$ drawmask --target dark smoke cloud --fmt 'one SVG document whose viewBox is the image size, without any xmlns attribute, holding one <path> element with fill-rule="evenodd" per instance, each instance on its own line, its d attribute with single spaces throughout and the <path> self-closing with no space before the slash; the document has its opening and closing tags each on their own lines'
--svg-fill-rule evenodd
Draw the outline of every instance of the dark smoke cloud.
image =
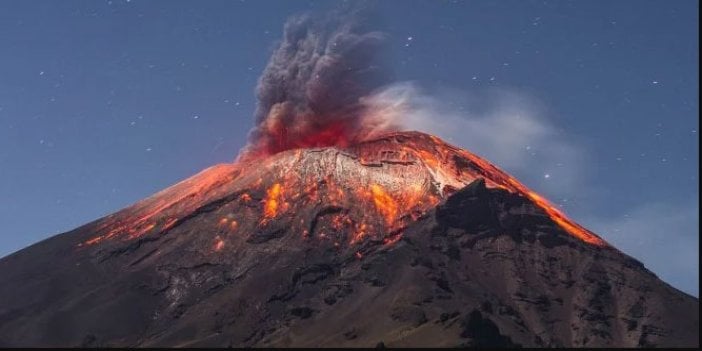
<svg viewBox="0 0 702 351">
<path fill-rule="evenodd" d="M 338 145 L 342 146 L 364 139 L 380 132 L 395 128 L 389 123 L 367 115 L 362 99 L 390 81 L 390 70 L 380 57 L 384 46 L 385 37 L 381 32 L 367 30 L 365 24 L 360 22 L 358 14 L 340 15 L 336 13 L 321 19 L 305 15 L 293 17 L 285 24 L 283 37 L 259 80 L 257 88 L 258 105 L 256 112 L 256 126 L 250 131 L 248 144 L 242 151 L 239 158 L 245 158 L 271 154 L 293 148 Z"/>
</svg>

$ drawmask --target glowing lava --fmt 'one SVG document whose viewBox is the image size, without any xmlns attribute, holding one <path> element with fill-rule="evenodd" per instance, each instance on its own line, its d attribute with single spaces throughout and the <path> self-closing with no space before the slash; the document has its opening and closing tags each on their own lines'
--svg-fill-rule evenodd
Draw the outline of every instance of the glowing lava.
<svg viewBox="0 0 702 351">
<path fill-rule="evenodd" d="M 216 219 L 218 229 L 213 251 L 220 251 L 225 244 L 221 236 L 234 231 L 246 236 L 280 227 L 303 238 L 314 238 L 339 248 L 341 242 L 354 246 L 364 240 L 376 240 L 390 246 L 402 238 L 404 229 L 457 190 L 480 178 L 484 178 L 487 187 L 501 189 L 527 198 L 569 234 L 587 243 L 598 246 L 607 246 L 601 238 L 569 219 L 545 199 L 487 161 L 469 152 L 450 145 L 435 137 L 417 132 L 389 133 L 379 138 L 355 144 L 345 148 L 331 147 L 290 150 L 263 158 L 213 167 L 99 222 L 94 230 L 95 236 L 84 241 L 82 245 L 94 245 L 109 239 L 133 240 L 146 235 L 166 234 L 199 213 L 199 208 L 210 208 L 213 202 L 221 206 Z"/>
<path fill-rule="evenodd" d="M 109 216 L 100 221 L 95 231 L 97 235 L 80 245 L 93 245 L 108 239 L 119 237 L 129 240 L 136 239 L 152 232 L 165 232 L 173 228 L 184 215 L 203 205 L 225 192 L 224 188 L 236 178 L 239 172 L 236 165 L 228 164 L 221 164 L 209 168 L 190 178 L 168 188 L 123 210 Z"/>
<path fill-rule="evenodd" d="M 264 212 L 263 214 L 265 218 L 272 218 L 276 216 L 278 212 L 281 191 L 281 187 L 280 183 L 274 183 L 267 191 L 267 197 L 264 202 Z"/>
<path fill-rule="evenodd" d="M 380 185 L 374 184 L 371 187 L 371 194 L 374 204 L 376 208 L 383 216 L 387 225 L 390 226 L 397 218 L 398 208 L 398 204 Z"/>
</svg>

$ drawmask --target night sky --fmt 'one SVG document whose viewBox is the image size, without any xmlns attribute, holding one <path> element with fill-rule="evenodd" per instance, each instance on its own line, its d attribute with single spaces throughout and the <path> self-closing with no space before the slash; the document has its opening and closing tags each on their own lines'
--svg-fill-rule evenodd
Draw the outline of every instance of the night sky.
<svg viewBox="0 0 702 351">
<path fill-rule="evenodd" d="M 388 35 L 387 59 L 392 63 L 397 90 L 410 93 L 407 98 L 416 107 L 407 119 L 409 125 L 435 134 L 487 158 L 562 207 L 568 215 L 640 261 L 671 285 L 697 296 L 699 277 L 698 2 L 693 0 L 503 1 L 386 1 L 374 3 L 377 27 Z M 0 1 L 0 256 L 111 213 L 214 164 L 233 161 L 246 139 L 256 104 L 254 89 L 288 17 L 303 12 L 323 13 L 335 4 L 327 1 Z"/>
</svg>

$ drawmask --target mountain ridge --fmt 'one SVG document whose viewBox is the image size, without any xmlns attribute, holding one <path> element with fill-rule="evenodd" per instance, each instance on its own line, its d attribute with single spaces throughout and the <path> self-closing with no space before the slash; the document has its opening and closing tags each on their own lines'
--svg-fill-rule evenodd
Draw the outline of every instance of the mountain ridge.
<svg viewBox="0 0 702 351">
<path fill-rule="evenodd" d="M 48 239 L 0 259 L 0 346 L 375 346 L 381 343 L 386 346 L 698 346 L 699 301 L 660 280 L 642 265 L 551 208 L 549 203 L 482 159 L 423 133 L 395 133 L 347 148 L 319 148 L 288 151 L 248 163 L 218 165 L 106 217 Z"/>
</svg>

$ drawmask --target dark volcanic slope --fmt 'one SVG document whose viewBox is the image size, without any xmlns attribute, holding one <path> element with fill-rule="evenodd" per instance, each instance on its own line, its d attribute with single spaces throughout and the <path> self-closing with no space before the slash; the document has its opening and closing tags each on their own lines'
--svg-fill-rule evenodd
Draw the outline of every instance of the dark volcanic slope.
<svg viewBox="0 0 702 351">
<path fill-rule="evenodd" d="M 637 262 L 563 216 L 541 198 L 483 160 L 422 133 L 395 134 L 342 151 L 333 148 L 292 151 L 243 165 L 219 165 L 118 213 L 34 245 L 0 260 L 0 346 L 374 346 L 381 342 L 389 346 L 698 346 L 699 301 L 667 285 Z"/>
</svg>

